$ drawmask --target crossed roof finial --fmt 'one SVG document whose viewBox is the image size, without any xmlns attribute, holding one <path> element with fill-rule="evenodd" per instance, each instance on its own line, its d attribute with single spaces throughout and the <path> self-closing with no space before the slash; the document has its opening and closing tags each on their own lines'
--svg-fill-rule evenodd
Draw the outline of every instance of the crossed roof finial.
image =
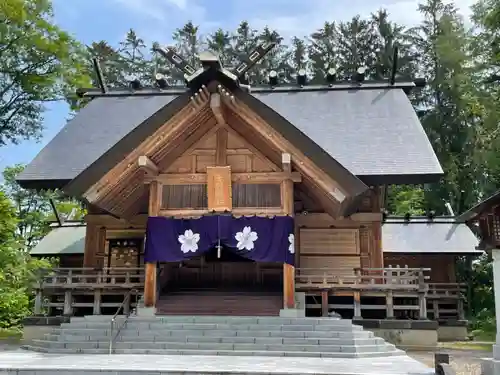
<svg viewBox="0 0 500 375">
<path fill-rule="evenodd" d="M 241 61 L 233 71 L 229 71 L 224 68 L 217 55 L 209 51 L 202 52 L 198 57 L 202 63 L 203 69 L 197 70 L 194 68 L 181 56 L 171 47 L 161 47 L 157 42 L 153 47 L 153 51 L 158 52 L 169 61 L 178 69 L 183 72 L 185 78 L 188 83 L 206 69 L 211 68 L 218 70 L 222 72 L 235 81 L 241 81 L 249 70 L 267 54 L 277 44 L 274 42 L 267 42 L 259 45 L 248 54 L 242 57 Z"/>
</svg>

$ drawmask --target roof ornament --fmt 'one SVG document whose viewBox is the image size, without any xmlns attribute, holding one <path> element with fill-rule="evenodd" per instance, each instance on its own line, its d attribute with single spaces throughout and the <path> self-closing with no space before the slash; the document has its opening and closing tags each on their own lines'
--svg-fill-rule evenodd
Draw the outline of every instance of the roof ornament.
<svg viewBox="0 0 500 375">
<path fill-rule="evenodd" d="M 105 94 L 108 91 L 107 88 L 99 61 L 96 56 L 92 60 L 94 69 L 96 73 L 98 84 L 101 90 L 101 93 Z"/>
<path fill-rule="evenodd" d="M 220 60 L 219 56 L 209 51 L 205 51 L 199 54 L 198 57 L 202 64 L 202 68 L 196 70 L 190 65 L 171 47 L 163 48 L 157 42 L 153 46 L 153 51 L 159 53 L 185 74 L 183 75 L 188 85 L 197 77 L 205 71 L 209 69 L 221 72 L 232 80 L 240 84 L 247 85 L 248 81 L 247 75 L 248 71 L 266 55 L 276 44 L 274 41 L 272 42 L 265 42 L 259 45 L 249 53 L 241 57 L 241 61 L 233 71 L 224 68 Z"/>
</svg>

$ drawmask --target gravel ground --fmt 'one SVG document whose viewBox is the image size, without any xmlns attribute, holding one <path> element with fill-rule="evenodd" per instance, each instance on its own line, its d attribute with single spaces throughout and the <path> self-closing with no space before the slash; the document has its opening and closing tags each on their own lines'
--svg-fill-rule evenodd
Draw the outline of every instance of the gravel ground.
<svg viewBox="0 0 500 375">
<path fill-rule="evenodd" d="M 443 353 L 450 353 L 450 363 L 457 373 L 457 375 L 481 375 L 481 358 L 491 357 L 491 353 L 480 351 L 452 350 L 442 350 Z M 417 360 L 431 367 L 434 367 L 434 352 L 408 352 L 408 355 Z"/>
</svg>

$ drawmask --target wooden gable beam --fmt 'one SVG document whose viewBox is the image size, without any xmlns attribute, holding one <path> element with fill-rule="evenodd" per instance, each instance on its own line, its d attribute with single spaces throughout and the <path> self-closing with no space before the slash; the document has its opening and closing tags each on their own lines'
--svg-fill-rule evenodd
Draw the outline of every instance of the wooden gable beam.
<svg viewBox="0 0 500 375">
<path fill-rule="evenodd" d="M 87 190 L 83 196 L 89 203 L 96 203 L 101 199 L 112 192 L 118 186 L 119 186 L 126 177 L 140 168 L 138 162 L 139 156 L 145 156 L 149 157 L 159 146 L 172 144 L 185 129 L 186 124 L 196 123 L 195 119 L 202 112 L 204 107 L 200 107 L 193 104 L 189 104 L 175 115 L 150 136 L 138 147 L 134 150 L 118 164 L 101 178 L 101 179 Z M 207 97 L 205 104 L 209 103 Z"/>
<path fill-rule="evenodd" d="M 291 172 L 253 172 L 231 173 L 231 180 L 233 183 L 256 184 L 265 184 L 280 183 L 285 180 L 289 180 L 293 182 L 302 182 L 302 175 L 298 172 Z M 157 176 L 145 179 L 146 184 L 153 181 L 158 181 L 165 185 L 207 184 L 207 173 L 182 173 L 178 174 L 174 173 L 165 173 Z"/>
<path fill-rule="evenodd" d="M 138 159 L 138 167 L 146 171 L 149 175 L 153 176 L 157 176 L 160 172 L 158 166 L 148 157 L 144 155 L 140 155 Z"/>
<path fill-rule="evenodd" d="M 224 116 L 223 111 L 221 105 L 221 101 L 220 94 L 218 93 L 212 93 L 210 99 L 210 107 L 219 125 L 225 125 L 226 122 Z"/>
</svg>

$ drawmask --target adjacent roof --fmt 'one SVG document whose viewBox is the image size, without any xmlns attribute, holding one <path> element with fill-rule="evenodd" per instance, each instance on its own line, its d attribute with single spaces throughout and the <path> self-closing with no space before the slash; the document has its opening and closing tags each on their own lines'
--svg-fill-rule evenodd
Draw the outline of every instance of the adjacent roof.
<svg viewBox="0 0 500 375">
<path fill-rule="evenodd" d="M 495 193 L 486 199 L 480 202 L 467 211 L 463 213 L 458 217 L 457 216 L 457 221 L 469 221 L 474 219 L 492 207 L 500 204 L 500 190 Z"/>
<path fill-rule="evenodd" d="M 405 223 L 403 218 L 388 218 L 382 227 L 382 241 L 383 251 L 389 253 L 420 253 L 424 254 L 439 253 L 462 254 L 479 254 L 483 252 L 475 249 L 479 241 L 465 224 L 456 224 L 453 218 L 435 218 L 433 223 L 429 223 L 427 218 L 411 218 L 410 223 Z M 57 255 L 84 254 L 85 230 L 85 225 L 76 226 L 68 226 L 56 227 L 46 236 L 41 241 L 31 252 L 32 255 Z"/>
<path fill-rule="evenodd" d="M 338 85 L 332 88 L 324 87 L 274 91 L 254 89 L 251 95 L 240 91 L 239 97 L 267 121 L 274 125 L 290 128 L 289 122 L 295 126 L 292 132 L 300 134 L 295 140 L 305 147 L 304 152 L 314 160 L 318 158 L 323 169 L 334 159 L 354 175 L 361 177 L 366 184 L 419 183 L 437 180 L 443 173 L 441 167 L 412 106 L 401 86 L 390 87 L 381 85 L 372 86 L 368 83 L 362 86 L 351 84 Z M 181 94 L 178 89 L 158 96 L 101 97 L 94 99 L 76 115 L 36 157 L 17 178 L 23 187 L 46 188 L 61 187 L 77 177 L 91 184 L 98 180 L 102 175 L 151 134 L 188 102 L 190 93 Z M 87 172 L 88 167 L 93 165 L 92 173 Z"/>
<path fill-rule="evenodd" d="M 384 252 L 399 253 L 421 253 L 425 254 L 434 253 L 447 253 L 454 254 L 479 253 L 483 252 L 475 249 L 480 242 L 466 224 L 462 223 L 456 223 L 455 219 L 451 217 L 436 217 L 431 223 L 428 218 L 421 217 L 417 218 L 412 217 L 409 222 L 405 222 L 403 218 L 397 218 L 393 217 L 386 220 L 382 227 L 382 247 Z"/>
<path fill-rule="evenodd" d="M 84 254 L 84 249 L 86 229 L 85 225 L 79 226 L 65 226 L 54 228 L 30 251 L 30 255 L 49 256 L 65 255 L 76 254 Z"/>
</svg>

